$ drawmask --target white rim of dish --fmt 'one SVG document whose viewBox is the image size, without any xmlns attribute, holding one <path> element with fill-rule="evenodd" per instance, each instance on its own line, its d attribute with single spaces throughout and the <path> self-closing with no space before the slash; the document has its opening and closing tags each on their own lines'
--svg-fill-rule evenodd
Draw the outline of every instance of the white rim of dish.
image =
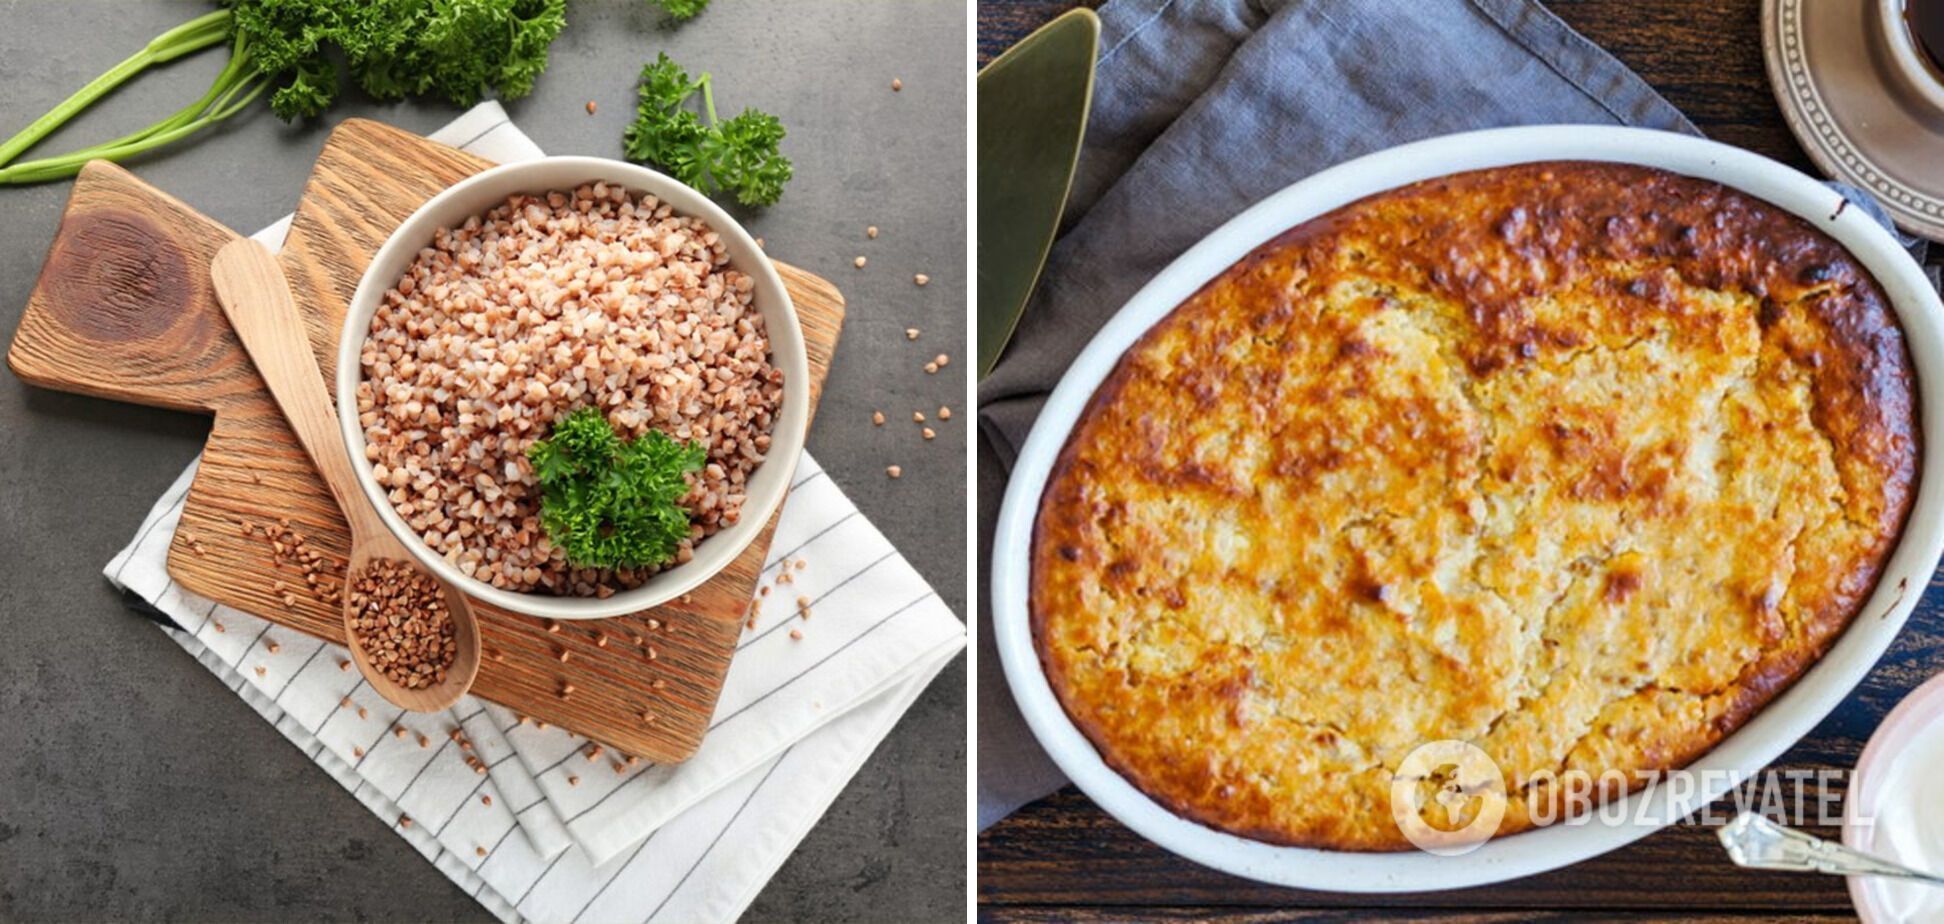
<svg viewBox="0 0 1944 924">
<path fill-rule="evenodd" d="M 469 596 L 506 610 L 538 617 L 569 620 L 609 618 L 653 608 L 694 590 L 732 563 L 762 531 L 783 500 L 804 445 L 808 418 L 808 364 L 805 343 L 791 297 L 772 261 L 739 222 L 703 194 L 663 174 L 635 164 L 597 157 L 553 156 L 498 165 L 461 180 L 428 200 L 401 223 L 370 261 L 348 306 L 339 338 L 335 390 L 344 441 L 365 496 L 389 529 L 421 564 Z M 468 576 L 432 551 L 393 508 L 364 457 L 365 437 L 356 415 L 356 387 L 363 377 L 359 358 L 369 322 L 383 293 L 395 284 L 412 254 L 428 244 L 439 228 L 455 225 L 516 193 L 542 193 L 598 181 L 655 196 L 681 214 L 703 220 L 722 237 L 734 267 L 755 279 L 757 305 L 768 330 L 772 361 L 785 375 L 782 404 L 771 431 L 772 446 L 749 480 L 749 490 L 738 523 L 697 542 L 692 561 L 664 569 L 639 587 L 601 598 L 522 593 L 498 588 Z"/>
<path fill-rule="evenodd" d="M 1792 168 L 1745 150 L 1687 135 L 1615 126 L 1555 125 L 1484 130 L 1437 137 L 1366 155 L 1297 182 L 1243 212 L 1188 250 L 1148 283 L 1097 333 L 1054 389 L 1015 463 L 994 535 L 991 586 L 995 641 L 1013 695 L 1039 742 L 1074 783 L 1108 813 L 1158 845 L 1197 863 L 1255 880 L 1288 886 L 1346 892 L 1404 892 L 1477 886 L 1552 870 L 1610 851 L 1652 833 L 1658 826 L 1563 824 L 1492 840 L 1470 854 L 1448 858 L 1421 852 L 1355 853 L 1270 845 L 1203 826 L 1167 811 L 1110 768 L 1065 713 L 1044 677 L 1028 621 L 1029 551 L 1040 498 L 1055 458 L 1094 391 L 1138 337 L 1207 282 L 1261 244 L 1302 222 L 1378 192 L 1457 172 L 1539 161 L 1574 160 L 1632 163 L 1719 182 L 1794 213 L 1844 245 L 1877 278 L 1897 313 L 1916 372 L 1923 444 L 1935 448 L 1944 429 L 1944 308 L 1907 252 L 1860 209 L 1843 208 L 1840 195 Z M 1879 658 L 1917 602 L 1944 548 L 1944 451 L 1923 453 L 1918 491 L 1907 524 L 1869 601 L 1830 651 L 1789 689 L 1688 768 L 1751 774 L 1777 758 L 1839 703 Z M 1644 808 L 1658 818 L 1685 817 L 1731 788 L 1725 774 L 1713 773 L 1688 797 L 1673 801 L 1670 786 L 1657 786 L 1625 800 L 1629 818 Z"/>
</svg>

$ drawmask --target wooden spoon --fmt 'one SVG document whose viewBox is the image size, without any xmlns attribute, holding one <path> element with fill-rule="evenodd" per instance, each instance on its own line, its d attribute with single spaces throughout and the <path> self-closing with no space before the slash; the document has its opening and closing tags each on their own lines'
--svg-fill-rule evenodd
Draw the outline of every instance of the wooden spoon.
<svg viewBox="0 0 1944 924">
<path fill-rule="evenodd" d="M 374 559 L 394 559 L 424 574 L 402 542 L 391 533 L 359 487 L 321 371 L 314 358 L 302 318 L 291 297 L 286 279 L 274 257 L 259 243 L 243 237 L 224 246 L 212 261 L 212 280 L 220 306 L 344 514 L 351 532 L 351 548 L 342 603 L 345 634 L 355 662 L 368 683 L 390 702 L 409 710 L 427 712 L 449 708 L 470 688 L 479 667 L 480 645 L 476 620 L 467 597 L 449 585 L 440 584 L 455 631 L 456 654 L 442 682 L 413 690 L 397 683 L 377 668 L 352 625 L 353 609 L 349 581 Z"/>
</svg>

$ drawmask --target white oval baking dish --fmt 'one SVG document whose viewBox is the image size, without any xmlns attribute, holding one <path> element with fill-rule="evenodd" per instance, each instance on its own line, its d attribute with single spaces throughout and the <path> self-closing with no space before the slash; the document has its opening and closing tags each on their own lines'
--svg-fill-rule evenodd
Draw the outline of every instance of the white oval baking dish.
<svg viewBox="0 0 1944 924">
<path fill-rule="evenodd" d="M 663 570 L 640 586 L 605 598 L 556 596 L 503 590 L 468 576 L 434 552 L 395 511 L 364 457 L 365 435 L 354 410 L 339 414 L 341 428 L 363 491 L 391 531 L 424 566 L 471 597 L 514 612 L 563 620 L 607 618 L 648 609 L 692 591 L 731 563 L 761 533 L 783 499 L 804 444 L 809 414 L 809 379 L 806 347 L 791 298 L 771 260 L 734 218 L 701 193 L 655 171 L 634 164 L 596 157 L 557 156 L 496 166 L 456 183 L 426 202 L 395 229 L 364 272 L 347 311 L 337 354 L 335 394 L 339 409 L 356 409 L 356 387 L 362 376 L 359 359 L 368 326 L 383 293 L 394 285 L 439 228 L 457 225 L 496 206 L 514 193 L 542 193 L 599 181 L 656 196 L 679 213 L 706 221 L 721 237 L 733 265 L 755 280 L 755 304 L 765 320 L 773 364 L 784 373 L 782 406 L 772 428 L 770 451 L 749 479 L 747 497 L 739 521 L 695 544 L 692 560 Z"/>
<path fill-rule="evenodd" d="M 1051 394 L 1012 471 L 993 541 L 991 593 L 995 639 L 1012 692 L 1035 736 L 1072 781 L 1100 806 L 1141 835 L 1190 860 L 1250 879 L 1287 886 L 1355 892 L 1403 892 L 1476 886 L 1557 869 L 1625 845 L 1658 829 L 1639 825 L 1557 825 L 1490 841 L 1471 853 L 1451 858 L 1425 853 L 1352 853 L 1270 845 L 1208 828 L 1171 813 L 1110 768 L 1067 716 L 1044 677 L 1028 621 L 1029 553 L 1035 517 L 1052 464 L 1093 392 L 1137 338 L 1211 279 L 1261 244 L 1304 221 L 1375 193 L 1445 174 L 1535 161 L 1588 160 L 1638 164 L 1720 182 L 1793 212 L 1841 243 L 1875 276 L 1890 299 L 1905 333 L 1918 380 L 1923 454 L 1916 502 L 1879 586 L 1859 616 L 1823 658 L 1755 717 L 1688 768 L 1697 771 L 1757 772 L 1802 737 L 1852 690 L 1893 640 L 1932 576 L 1944 540 L 1944 454 L 1932 449 L 1944 445 L 1944 307 L 1916 264 L 1894 238 L 1860 209 L 1844 208 L 1839 194 L 1786 165 L 1745 150 L 1685 135 L 1611 126 L 1560 125 L 1495 129 L 1437 137 L 1367 155 L 1296 182 L 1238 215 L 1179 257 L 1139 291 L 1094 337 Z M 1704 774 L 1715 782 L 1670 809 L 1671 786 L 1654 787 L 1627 800 L 1628 818 L 1644 808 L 1658 818 L 1680 817 L 1728 791 L 1727 773 Z"/>
</svg>

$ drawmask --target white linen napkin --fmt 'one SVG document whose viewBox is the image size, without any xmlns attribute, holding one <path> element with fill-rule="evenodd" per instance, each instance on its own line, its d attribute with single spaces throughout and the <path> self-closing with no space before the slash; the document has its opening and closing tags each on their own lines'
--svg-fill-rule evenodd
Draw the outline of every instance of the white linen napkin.
<svg viewBox="0 0 1944 924">
<path fill-rule="evenodd" d="M 164 630 L 462 888 L 505 922 L 724 921 L 739 915 L 923 689 L 965 644 L 963 624 L 807 454 L 801 458 L 771 546 L 765 581 L 783 559 L 807 559 L 809 567 L 793 571 L 790 595 L 810 596 L 816 619 L 802 623 L 790 607 L 774 606 L 740 640 L 708 733 L 697 754 L 680 765 L 631 767 L 611 751 L 589 759 L 590 743 L 557 727 L 518 723 L 511 710 L 468 696 L 443 714 L 408 714 L 386 703 L 349 667 L 346 649 L 182 591 L 166 574 L 166 556 L 196 467 L 192 464 L 156 504 L 131 542 L 105 569 L 111 583 L 147 601 L 183 628 Z M 496 103 L 488 101 L 431 136 L 487 159 L 502 162 L 541 156 Z M 474 772 L 451 733 L 460 727 L 489 771 Z M 253 236 L 275 250 L 289 229 L 287 218 Z"/>
</svg>

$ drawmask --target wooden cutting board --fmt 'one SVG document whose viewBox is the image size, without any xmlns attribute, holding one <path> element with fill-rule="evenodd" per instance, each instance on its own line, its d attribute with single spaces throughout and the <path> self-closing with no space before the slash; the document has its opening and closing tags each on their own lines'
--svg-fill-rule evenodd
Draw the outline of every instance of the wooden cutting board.
<svg viewBox="0 0 1944 924">
<path fill-rule="evenodd" d="M 7 357 L 17 375 L 35 385 L 146 405 L 213 414 L 215 420 L 168 559 L 168 572 L 185 590 L 332 641 L 343 641 L 338 608 L 308 591 L 297 569 L 282 566 L 262 529 L 246 535 L 242 524 L 284 520 L 342 569 L 349 536 L 340 514 L 219 310 L 209 285 L 208 263 L 235 233 L 111 164 L 96 162 L 81 173 Z M 775 519 L 731 567 L 675 604 L 611 620 L 549 623 L 477 604 L 484 656 L 473 693 L 645 759 L 673 763 L 695 752 L 707 727 L 774 532 Z M 334 129 L 309 177 L 280 257 L 327 381 L 332 378 L 338 330 L 363 269 L 393 228 L 432 195 L 491 163 L 394 128 L 354 118 Z M 814 409 L 845 315 L 842 296 L 827 280 L 779 263 L 807 342 Z M 296 595 L 287 606 L 277 582 Z"/>
</svg>

